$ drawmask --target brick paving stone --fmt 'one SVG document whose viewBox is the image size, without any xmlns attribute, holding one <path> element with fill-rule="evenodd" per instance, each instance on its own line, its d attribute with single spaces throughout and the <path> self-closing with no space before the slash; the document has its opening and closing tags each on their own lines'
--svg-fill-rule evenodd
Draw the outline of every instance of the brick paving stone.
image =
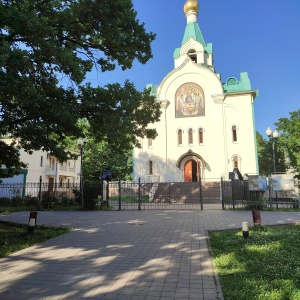
<svg viewBox="0 0 300 300">
<path fill-rule="evenodd" d="M 253 224 L 252 215 L 250 211 L 223 211 L 219 209 L 191 210 L 177 210 L 168 209 L 161 211 L 147 210 L 137 211 L 53 212 L 38 212 L 38 224 L 54 226 L 67 226 L 74 229 L 72 232 L 13 254 L 0 260 L 0 299 L 9 300 L 32 300 L 79 299 L 163 300 L 178 299 L 183 300 L 196 299 L 201 300 L 222 299 L 222 294 L 215 282 L 216 278 L 211 263 L 206 239 L 209 230 L 240 228 L 243 221 Z M 300 221 L 300 214 L 288 212 L 261 212 L 261 218 L 264 225 L 285 224 Z M 28 213 L 18 212 L 0 216 L 0 220 L 11 221 L 28 224 Z M 143 225 L 132 225 L 135 221 L 143 222 Z"/>
</svg>

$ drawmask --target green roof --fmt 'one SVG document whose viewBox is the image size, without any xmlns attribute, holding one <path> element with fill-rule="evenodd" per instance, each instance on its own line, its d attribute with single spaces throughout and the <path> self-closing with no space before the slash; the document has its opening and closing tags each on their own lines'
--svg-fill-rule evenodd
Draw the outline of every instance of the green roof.
<svg viewBox="0 0 300 300">
<path fill-rule="evenodd" d="M 205 48 L 206 44 L 203 37 L 199 26 L 197 22 L 192 22 L 187 24 L 181 46 L 182 46 L 187 42 L 188 42 L 190 38 L 192 38 L 196 41 L 200 42 Z"/>
<path fill-rule="evenodd" d="M 244 73 L 240 73 L 240 81 L 233 77 L 228 78 L 226 82 L 227 83 L 223 83 L 224 92 L 227 93 L 233 92 L 237 92 L 250 91 L 251 89 L 251 84 L 247 72 L 242 72 Z"/>
<path fill-rule="evenodd" d="M 155 86 L 152 84 L 147 84 L 146 87 L 146 89 L 150 89 L 150 96 L 152 96 L 156 97 L 157 93 L 158 86 L 157 85 Z"/>
<path fill-rule="evenodd" d="M 186 26 L 184 35 L 181 46 L 182 46 L 190 40 L 191 38 L 200 43 L 201 43 L 207 53 L 212 53 L 212 44 L 206 44 L 203 37 L 199 26 L 197 22 L 191 22 L 186 25 Z M 174 59 L 179 57 L 180 52 L 180 48 L 175 49 L 175 50 L 173 55 Z"/>
</svg>

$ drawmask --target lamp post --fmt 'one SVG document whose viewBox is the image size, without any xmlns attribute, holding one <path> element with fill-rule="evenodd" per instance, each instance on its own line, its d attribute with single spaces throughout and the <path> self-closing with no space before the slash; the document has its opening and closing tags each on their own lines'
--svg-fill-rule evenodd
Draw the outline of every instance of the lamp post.
<svg viewBox="0 0 300 300">
<path fill-rule="evenodd" d="M 275 156 L 275 143 L 279 136 L 279 134 L 277 130 L 274 130 L 274 132 L 268 127 L 266 131 L 267 136 L 268 136 L 270 141 L 272 144 L 273 163 L 273 167 L 274 173 L 276 173 L 276 169 Z"/>
<path fill-rule="evenodd" d="M 79 138 L 77 142 L 77 145 L 80 150 L 80 191 L 81 207 L 85 206 L 84 205 L 83 194 L 83 178 L 82 174 L 83 166 L 83 160 L 84 148 L 87 143 L 87 139 L 86 137 L 83 139 Z"/>
</svg>

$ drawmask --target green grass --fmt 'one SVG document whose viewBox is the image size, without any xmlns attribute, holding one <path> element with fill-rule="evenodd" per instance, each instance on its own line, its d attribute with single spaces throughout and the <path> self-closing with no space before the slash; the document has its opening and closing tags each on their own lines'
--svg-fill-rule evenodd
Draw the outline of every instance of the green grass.
<svg viewBox="0 0 300 300">
<path fill-rule="evenodd" d="M 232 230 L 209 232 L 209 242 L 221 285 L 225 300 L 261 299 L 276 300 L 300 300 L 300 225 L 288 225 L 284 226 L 275 226 L 255 228 L 250 228 L 249 237 L 248 239 L 243 238 L 241 230 Z"/>
<path fill-rule="evenodd" d="M 122 202 L 133 203 L 138 203 L 137 198 L 137 196 L 135 195 L 131 195 L 129 196 L 122 196 L 121 199 Z M 149 202 L 149 196 L 147 195 L 142 195 L 141 198 L 141 202 Z M 111 196 L 110 195 L 109 200 L 116 201 L 120 200 L 118 196 Z"/>
<path fill-rule="evenodd" d="M 28 210 L 29 212 L 30 208 L 26 209 L 23 207 L 19 206 L 13 207 L 15 206 L 0 206 L 0 214 L 6 214 L 14 212 L 22 211 L 26 211 Z"/>
<path fill-rule="evenodd" d="M 52 238 L 66 233 L 71 231 L 70 229 L 61 227 L 59 228 L 50 227 L 42 226 L 36 226 L 34 234 L 28 234 L 28 225 L 18 224 L 10 222 L 0 221 L 0 257 L 4 257 L 14 252 L 27 248 L 31 246 L 45 241 Z"/>
</svg>

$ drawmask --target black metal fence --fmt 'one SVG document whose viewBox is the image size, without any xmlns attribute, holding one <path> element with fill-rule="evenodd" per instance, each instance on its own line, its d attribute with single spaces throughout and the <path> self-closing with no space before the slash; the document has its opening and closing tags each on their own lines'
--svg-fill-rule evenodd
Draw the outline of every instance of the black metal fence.
<svg viewBox="0 0 300 300">
<path fill-rule="evenodd" d="M 109 182 L 109 204 L 113 209 L 122 210 L 128 210 L 132 209 L 136 210 L 149 209 L 190 209 L 203 208 L 201 193 L 201 184 L 198 182 L 183 183 L 175 182 L 144 182 L 140 180 L 129 181 Z"/>
<path fill-rule="evenodd" d="M 86 209 L 94 209 L 101 199 L 102 191 L 102 187 L 100 183 L 96 182 L 84 182 L 83 187 L 78 184 L 56 184 L 39 182 L 37 183 L 29 183 L 23 184 L 17 183 L 7 184 L 9 183 L 0 184 L 0 206 L 24 206 L 25 208 L 67 209 L 85 208 Z"/>
<path fill-rule="evenodd" d="M 300 199 L 298 194 L 294 191 L 272 191 L 269 186 L 266 191 L 249 191 L 248 181 L 231 180 L 233 181 L 189 182 L 151 182 L 139 180 L 130 181 L 98 182 L 84 182 L 82 187 L 80 184 L 53 184 L 40 182 L 36 183 L 18 184 L 0 184 L 0 206 L 22 206 L 29 209 L 52 209 L 56 210 L 75 209 L 86 209 L 90 210 L 97 209 L 130 210 L 157 209 L 205 209 L 207 204 L 217 204 L 224 209 L 249 208 L 262 208 L 266 207 L 276 209 L 283 207 L 296 209 L 299 208 Z"/>
<path fill-rule="evenodd" d="M 223 209 L 250 208 L 258 208 L 256 209 L 269 208 L 276 209 L 283 208 L 287 208 L 300 209 L 300 200 L 299 193 L 297 188 L 298 184 L 298 180 L 295 180 L 295 189 L 286 191 L 273 191 L 270 184 L 272 180 L 268 180 L 269 185 L 265 191 L 253 191 L 249 190 L 248 181 L 241 181 L 237 180 L 227 181 L 221 180 L 222 192 L 222 205 Z"/>
</svg>

